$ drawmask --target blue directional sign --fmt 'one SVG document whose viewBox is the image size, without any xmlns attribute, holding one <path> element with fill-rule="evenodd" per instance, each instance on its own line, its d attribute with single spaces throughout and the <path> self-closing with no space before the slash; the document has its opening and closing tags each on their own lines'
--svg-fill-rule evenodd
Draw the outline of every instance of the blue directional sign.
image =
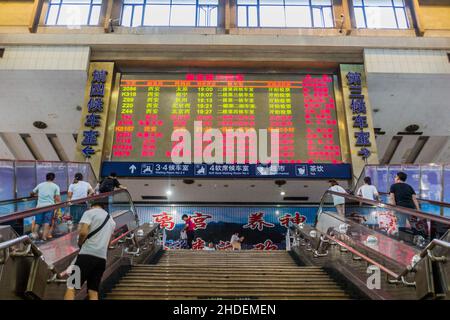
<svg viewBox="0 0 450 320">
<path fill-rule="evenodd" d="M 161 177 L 165 176 L 180 177 L 228 178 L 234 178 L 238 177 L 249 178 L 305 178 L 309 179 L 313 178 L 324 179 L 351 179 L 351 164 L 281 164 L 277 165 L 247 164 L 177 164 L 165 162 L 111 162 L 105 161 L 102 166 L 101 175 L 106 176 L 114 172 L 120 177 Z"/>
</svg>

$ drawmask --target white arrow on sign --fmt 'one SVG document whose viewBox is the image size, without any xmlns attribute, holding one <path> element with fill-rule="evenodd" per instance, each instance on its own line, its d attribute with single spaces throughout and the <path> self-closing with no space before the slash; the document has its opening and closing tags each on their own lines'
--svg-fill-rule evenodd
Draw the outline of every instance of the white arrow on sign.
<svg viewBox="0 0 450 320">
<path fill-rule="evenodd" d="M 131 174 L 135 174 L 134 173 L 137 168 L 135 165 L 131 165 L 129 168 L 129 169 L 131 173 Z"/>
</svg>

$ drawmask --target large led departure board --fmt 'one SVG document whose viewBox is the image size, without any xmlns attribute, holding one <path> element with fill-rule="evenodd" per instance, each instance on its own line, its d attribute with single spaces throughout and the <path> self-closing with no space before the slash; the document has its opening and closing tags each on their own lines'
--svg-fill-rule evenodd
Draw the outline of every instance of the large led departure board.
<svg viewBox="0 0 450 320">
<path fill-rule="evenodd" d="M 245 74 L 210 72 L 206 73 L 161 73 L 123 74 L 121 80 L 112 154 L 112 162 L 147 163 L 172 164 L 171 152 L 175 142 L 171 141 L 172 132 L 177 129 L 186 129 L 194 135 L 194 123 L 201 123 L 202 133 L 211 128 L 222 130 L 224 136 L 223 145 L 224 159 L 231 148 L 235 148 L 234 141 L 226 140 L 225 131 L 231 129 L 253 130 L 265 129 L 269 131 L 277 129 L 279 134 L 279 164 L 293 165 L 300 164 L 340 164 L 342 158 L 340 148 L 333 80 L 332 76 L 324 75 L 257 73 Z M 249 154 L 258 152 L 252 144 L 244 147 L 234 149 L 236 156 L 243 152 L 248 160 Z M 156 168 L 151 167 L 148 171 L 154 174 Z M 224 165 L 239 164 L 234 161 Z M 196 150 L 184 150 L 193 154 Z M 141 167 L 130 171 L 140 171 Z M 209 142 L 204 141 L 203 146 Z"/>
</svg>

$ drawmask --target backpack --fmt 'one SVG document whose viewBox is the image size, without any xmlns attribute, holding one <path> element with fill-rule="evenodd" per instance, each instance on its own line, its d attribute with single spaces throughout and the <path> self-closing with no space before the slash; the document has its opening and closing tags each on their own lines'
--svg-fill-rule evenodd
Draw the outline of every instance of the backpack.
<svg viewBox="0 0 450 320">
<path fill-rule="evenodd" d="M 99 188 L 99 192 L 102 193 L 110 192 L 114 191 L 115 186 L 114 179 L 107 177 L 101 181 Z"/>
</svg>

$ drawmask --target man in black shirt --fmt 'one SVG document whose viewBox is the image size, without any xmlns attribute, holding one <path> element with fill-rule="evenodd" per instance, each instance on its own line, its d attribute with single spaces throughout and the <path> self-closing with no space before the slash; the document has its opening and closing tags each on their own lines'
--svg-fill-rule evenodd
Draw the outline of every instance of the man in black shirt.
<svg viewBox="0 0 450 320">
<path fill-rule="evenodd" d="M 410 185 L 406 183 L 407 175 L 403 172 L 398 172 L 395 178 L 395 182 L 390 188 L 390 204 L 418 210 L 421 210 L 414 190 Z"/>
<path fill-rule="evenodd" d="M 115 190 L 115 188 L 124 189 L 126 189 L 126 187 L 120 184 L 120 183 L 117 178 L 117 174 L 115 172 L 111 172 L 109 176 L 103 179 L 100 183 L 98 188 L 99 192 L 100 193 L 104 193 L 111 192 Z"/>
<path fill-rule="evenodd" d="M 416 194 L 414 190 L 410 185 L 405 182 L 407 178 L 407 174 L 403 172 L 398 172 L 395 178 L 395 182 L 390 188 L 390 204 L 395 205 L 402 207 L 413 209 L 420 211 L 420 206 L 418 202 Z M 414 216 L 408 216 L 408 220 L 411 226 L 411 230 L 412 230 L 414 234 L 419 234 L 425 237 L 428 233 L 428 225 L 426 219 L 421 219 Z"/>
</svg>

